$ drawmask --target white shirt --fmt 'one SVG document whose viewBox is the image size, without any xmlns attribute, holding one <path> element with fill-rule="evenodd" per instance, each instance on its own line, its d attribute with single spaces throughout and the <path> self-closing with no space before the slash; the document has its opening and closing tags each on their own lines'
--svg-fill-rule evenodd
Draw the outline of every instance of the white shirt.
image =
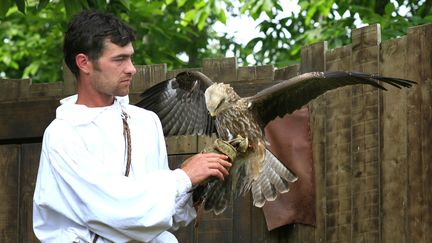
<svg viewBox="0 0 432 243">
<path fill-rule="evenodd" d="M 95 232 L 101 236 L 97 242 L 131 242 L 135 241 L 152 242 L 177 242 L 176 237 L 167 231 L 186 225 L 196 216 L 190 198 L 191 181 L 182 169 L 170 170 L 168 167 L 167 156 L 164 138 L 159 119 L 154 113 L 128 104 L 128 97 L 116 97 L 114 105 L 98 108 L 91 108 L 76 104 L 77 95 L 62 100 L 56 112 L 56 119 L 49 125 L 44 134 L 39 168 L 33 201 L 33 225 L 36 236 L 43 242 L 92 242 Z M 132 149 L 130 177 L 124 177 L 126 165 L 126 151 L 121 114 L 122 110 L 129 114 L 128 123 L 130 128 Z"/>
</svg>

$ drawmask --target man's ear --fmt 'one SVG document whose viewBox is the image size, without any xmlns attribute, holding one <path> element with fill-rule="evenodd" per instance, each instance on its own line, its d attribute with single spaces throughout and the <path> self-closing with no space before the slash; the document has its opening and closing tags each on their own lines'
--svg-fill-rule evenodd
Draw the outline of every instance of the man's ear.
<svg viewBox="0 0 432 243">
<path fill-rule="evenodd" d="M 91 61 L 90 61 L 88 56 L 82 53 L 81 53 L 77 55 L 76 54 L 75 60 L 76 64 L 80 71 L 81 72 L 85 74 L 89 74 L 91 69 Z"/>
</svg>

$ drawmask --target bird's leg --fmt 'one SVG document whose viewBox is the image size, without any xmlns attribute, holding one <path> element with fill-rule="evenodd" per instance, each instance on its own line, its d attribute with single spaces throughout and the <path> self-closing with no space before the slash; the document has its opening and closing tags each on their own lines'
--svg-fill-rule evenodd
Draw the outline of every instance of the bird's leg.
<svg viewBox="0 0 432 243">
<path fill-rule="evenodd" d="M 228 156 L 231 162 L 233 162 L 237 156 L 237 152 L 235 147 L 228 142 L 220 139 L 216 139 L 214 142 L 213 147 L 213 149 L 220 153 L 224 154 Z"/>
<path fill-rule="evenodd" d="M 237 137 L 233 139 L 228 141 L 228 143 L 235 147 L 237 151 L 242 153 L 246 152 L 249 146 L 248 137 L 244 138 L 240 135 L 237 135 Z"/>
</svg>

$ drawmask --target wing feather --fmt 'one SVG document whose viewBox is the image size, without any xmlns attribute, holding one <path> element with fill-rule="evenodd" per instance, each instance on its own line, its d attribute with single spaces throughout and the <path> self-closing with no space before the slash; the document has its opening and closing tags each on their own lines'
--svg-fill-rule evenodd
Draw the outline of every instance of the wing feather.
<svg viewBox="0 0 432 243">
<path fill-rule="evenodd" d="M 174 78 L 161 82 L 141 93 L 141 99 L 136 105 L 156 113 L 160 118 L 165 136 L 184 135 L 209 135 L 216 132 L 215 123 L 214 119 L 209 115 L 205 103 L 204 92 L 213 82 L 202 73 L 195 71 L 189 71 L 180 73 Z"/>
<path fill-rule="evenodd" d="M 411 87 L 415 82 L 408 80 L 374 75 L 366 73 L 356 72 L 334 71 L 328 72 L 312 72 L 303 74 L 281 82 L 265 89 L 253 96 L 245 98 L 251 104 L 250 108 L 255 114 L 263 129 L 267 123 L 278 116 L 283 117 L 286 113 L 291 113 L 305 105 L 310 101 L 330 90 L 349 85 L 362 84 L 371 85 L 380 89 L 387 90 L 380 83 L 380 81 L 399 88 L 406 87 Z"/>
</svg>

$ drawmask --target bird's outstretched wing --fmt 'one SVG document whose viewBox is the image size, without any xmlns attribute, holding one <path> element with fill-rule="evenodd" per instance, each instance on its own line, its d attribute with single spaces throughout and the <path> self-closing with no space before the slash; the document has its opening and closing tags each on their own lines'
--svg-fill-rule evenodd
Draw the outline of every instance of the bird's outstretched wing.
<svg viewBox="0 0 432 243">
<path fill-rule="evenodd" d="M 256 115 L 259 120 L 261 127 L 264 128 L 266 124 L 278 116 L 283 117 L 286 113 L 291 113 L 305 105 L 310 101 L 327 91 L 343 86 L 359 84 L 366 84 L 374 86 L 378 88 L 386 90 L 379 82 L 387 83 L 398 88 L 407 87 L 411 87 L 415 82 L 403 79 L 380 76 L 358 72 L 331 71 L 327 72 L 312 72 L 303 74 L 281 82 L 265 89 L 252 96 L 246 98 L 250 104 L 250 108 Z"/>
<path fill-rule="evenodd" d="M 156 113 L 160 118 L 165 136 L 184 135 L 209 135 L 216 131 L 213 118 L 209 115 L 205 104 L 204 93 L 207 88 L 214 83 L 207 77 L 200 72 L 190 71 L 180 73 L 174 78 L 162 82 L 150 88 L 141 94 L 141 99 L 136 105 Z"/>
</svg>

